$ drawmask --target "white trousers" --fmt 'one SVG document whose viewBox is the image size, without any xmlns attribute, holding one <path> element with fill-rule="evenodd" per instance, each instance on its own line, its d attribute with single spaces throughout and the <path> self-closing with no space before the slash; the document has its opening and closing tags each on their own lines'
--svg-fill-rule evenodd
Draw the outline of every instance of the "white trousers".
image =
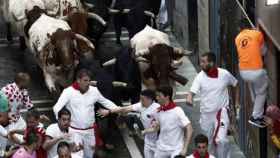
<svg viewBox="0 0 280 158">
<path fill-rule="evenodd" d="M 156 158 L 174 158 L 175 156 L 180 154 L 181 150 L 174 150 L 168 151 L 164 151 L 157 149 L 156 148 L 155 157 Z"/>
<path fill-rule="evenodd" d="M 200 125 L 203 132 L 208 138 L 209 140 L 209 152 L 214 155 L 218 158 L 228 158 L 229 156 L 229 141 L 227 137 L 227 131 L 229 127 L 229 119 L 228 115 L 227 110 L 226 108 L 222 108 L 221 110 L 220 108 L 220 116 L 217 115 L 219 115 L 219 111 L 216 112 L 202 113 L 200 119 Z"/>
<path fill-rule="evenodd" d="M 244 70 L 240 71 L 240 74 L 243 79 L 244 80 L 249 83 L 250 86 L 249 87 L 251 95 L 252 101 L 254 103 L 252 115 L 255 118 L 259 118 L 263 116 L 264 110 L 264 105 L 266 100 L 268 84 L 268 79 L 266 71 L 263 69 L 259 69 L 261 70 Z"/>
<path fill-rule="evenodd" d="M 161 4 L 158 17 L 158 23 L 161 24 L 166 24 L 168 21 L 168 16 L 166 0 L 161 0 Z"/>
<path fill-rule="evenodd" d="M 155 149 L 147 145 L 144 145 L 144 158 L 155 158 Z"/>
<path fill-rule="evenodd" d="M 71 128 L 70 127 L 71 132 L 75 133 L 76 135 L 74 142 L 77 144 L 83 144 L 84 150 L 84 154 L 83 158 L 93 158 L 94 153 L 95 141 L 94 129 L 84 130 L 78 130 Z"/>
</svg>

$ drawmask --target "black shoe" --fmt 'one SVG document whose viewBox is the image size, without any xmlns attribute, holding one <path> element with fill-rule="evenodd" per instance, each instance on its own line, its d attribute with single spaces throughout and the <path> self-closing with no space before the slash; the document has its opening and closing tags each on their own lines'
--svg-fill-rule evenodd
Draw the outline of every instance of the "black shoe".
<svg viewBox="0 0 280 158">
<path fill-rule="evenodd" d="M 260 128 L 265 128 L 266 126 L 264 119 L 265 118 L 258 118 L 256 119 L 252 117 L 250 117 L 250 119 L 248 121 L 249 123 Z"/>
</svg>

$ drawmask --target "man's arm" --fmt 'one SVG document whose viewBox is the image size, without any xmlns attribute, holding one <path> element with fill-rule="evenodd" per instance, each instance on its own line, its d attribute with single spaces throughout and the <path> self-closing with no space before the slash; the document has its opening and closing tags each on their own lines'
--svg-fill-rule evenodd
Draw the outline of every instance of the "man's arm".
<svg viewBox="0 0 280 158">
<path fill-rule="evenodd" d="M 144 135 L 150 133 L 158 132 L 160 130 L 160 126 L 159 122 L 156 121 L 152 127 L 151 128 L 147 128 L 142 131 L 142 135 Z"/>
<path fill-rule="evenodd" d="M 97 95 L 98 99 L 97 97 L 97 102 L 101 104 L 106 108 L 112 111 L 114 110 L 118 110 L 120 107 L 116 105 L 111 101 L 103 96 L 97 88 Z"/>
<path fill-rule="evenodd" d="M 49 136 L 46 136 L 45 142 L 44 142 L 42 147 L 47 151 L 59 141 L 63 139 L 62 137 L 58 138 L 53 138 Z"/>
<path fill-rule="evenodd" d="M 129 106 L 121 107 L 109 110 L 103 109 L 98 110 L 98 113 L 104 117 L 110 114 L 111 113 L 128 113 L 134 111 L 139 111 L 139 107 L 141 107 L 142 106 L 140 102 Z"/>
<path fill-rule="evenodd" d="M 190 91 L 187 95 L 186 100 L 187 103 L 191 105 L 193 105 L 193 98 L 195 95 L 195 93 L 191 92 Z"/>
<path fill-rule="evenodd" d="M 184 136 L 184 145 L 182 150 L 180 154 L 184 156 L 186 156 L 188 147 L 191 141 L 193 130 L 191 123 L 190 123 L 183 129 L 185 129 Z"/>
<path fill-rule="evenodd" d="M 54 105 L 53 110 L 55 114 L 56 118 L 58 118 L 58 112 L 65 106 L 66 106 L 69 101 L 69 97 L 70 97 L 67 91 L 64 90 L 58 100 L 56 104 Z"/>
</svg>

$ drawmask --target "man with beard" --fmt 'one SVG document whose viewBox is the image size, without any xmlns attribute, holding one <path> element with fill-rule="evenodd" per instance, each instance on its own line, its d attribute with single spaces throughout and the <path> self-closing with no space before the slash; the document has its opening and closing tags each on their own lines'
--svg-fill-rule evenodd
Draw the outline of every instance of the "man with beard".
<svg viewBox="0 0 280 158">
<path fill-rule="evenodd" d="M 228 146 L 227 131 L 230 123 L 228 115 L 229 105 L 229 101 L 228 86 L 236 86 L 238 82 L 232 74 L 226 70 L 216 66 L 216 57 L 214 53 L 209 52 L 204 54 L 203 54 L 200 60 L 200 65 L 202 70 L 195 78 L 191 87 L 190 92 L 187 96 L 187 102 L 192 105 L 193 101 L 193 96 L 199 93 L 201 98 L 200 107 L 200 113 L 201 111 L 200 120 L 200 125 L 202 130 L 207 137 L 210 141 L 209 145 L 210 151 L 213 155 L 214 152 L 217 158 L 226 158 L 228 154 Z"/>
</svg>

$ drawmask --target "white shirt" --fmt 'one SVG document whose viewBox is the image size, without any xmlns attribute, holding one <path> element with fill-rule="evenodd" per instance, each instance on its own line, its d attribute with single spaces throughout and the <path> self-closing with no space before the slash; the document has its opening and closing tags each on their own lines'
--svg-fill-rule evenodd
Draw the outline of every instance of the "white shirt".
<svg viewBox="0 0 280 158">
<path fill-rule="evenodd" d="M 65 133 L 61 131 L 58 125 L 58 123 L 54 123 L 56 124 L 51 124 L 46 130 L 46 136 L 48 136 L 54 139 L 64 136 L 65 134 L 69 134 L 70 136 L 70 138 L 66 140 L 62 140 L 58 142 L 54 145 L 47 151 L 48 157 L 48 158 L 52 158 L 56 156 L 57 154 L 57 147 L 59 143 L 59 142 L 64 141 L 68 142 L 69 143 L 74 143 L 75 138 L 75 134 L 73 133 Z"/>
<path fill-rule="evenodd" d="M 71 158 L 82 158 L 84 157 L 80 155 L 75 153 L 72 153 L 71 156 Z M 57 154 L 55 157 L 51 157 L 54 158 L 59 158 Z"/>
<path fill-rule="evenodd" d="M 157 103 L 153 102 L 150 106 L 146 108 L 142 106 L 142 104 L 141 103 L 133 104 L 132 107 L 133 111 L 141 112 L 140 113 L 140 117 L 142 122 L 145 129 L 147 128 L 151 128 L 152 126 L 153 121 L 155 121 L 155 116 L 158 111 L 158 108 L 161 106 Z M 156 146 L 156 142 L 158 138 L 158 133 L 156 132 L 154 133 L 149 133 L 145 135 L 145 145 L 147 145 L 152 148 L 155 148 Z"/>
<path fill-rule="evenodd" d="M 231 85 L 236 86 L 238 82 L 236 78 L 230 73 L 226 70 L 221 68 L 218 68 L 218 78 L 212 78 L 208 77 L 206 73 L 202 71 L 196 76 L 193 82 L 192 86 L 190 90 L 191 92 L 196 94 L 200 94 L 201 101 L 200 104 L 200 111 L 201 113 L 210 112 L 215 112 L 224 107 L 228 106 L 229 102 L 228 88 L 227 87 Z"/>
<path fill-rule="evenodd" d="M 185 158 L 196 158 L 192 155 L 194 154 L 188 156 Z M 209 155 L 209 158 L 216 158 L 212 155 Z"/>
<path fill-rule="evenodd" d="M 71 113 L 71 126 L 74 127 L 83 129 L 87 128 L 92 127 L 95 122 L 95 115 L 94 104 L 97 102 L 101 104 L 106 108 L 110 109 L 117 108 L 117 107 L 114 103 L 107 99 L 102 96 L 102 95 L 96 87 L 89 86 L 89 87 L 88 91 L 83 94 L 78 90 L 75 89 L 71 86 L 63 90 L 63 92 L 57 102 L 53 108 L 54 112 L 57 118 L 57 116 L 59 111 L 65 106 Z"/>
<path fill-rule="evenodd" d="M 175 107 L 175 108 L 165 111 L 161 111 L 156 115 L 156 119 L 159 121 L 160 127 L 160 132 L 159 137 L 157 143 L 157 149 L 164 151 L 182 150 L 184 143 L 184 137 L 185 127 L 190 124 L 190 120 L 188 118 L 185 114 L 181 107 Z"/>
<path fill-rule="evenodd" d="M 8 131 L 1 125 L 0 126 L 0 136 L 5 137 L 8 135 Z"/>
</svg>

